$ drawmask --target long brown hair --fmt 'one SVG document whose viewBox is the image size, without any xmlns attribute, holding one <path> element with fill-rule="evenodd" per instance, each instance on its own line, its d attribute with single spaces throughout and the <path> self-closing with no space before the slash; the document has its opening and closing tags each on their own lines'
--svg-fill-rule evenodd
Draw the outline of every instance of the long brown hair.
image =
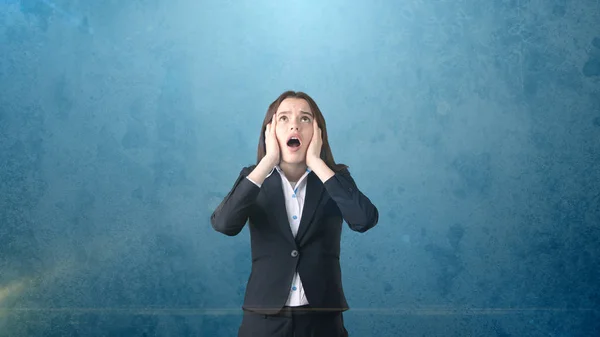
<svg viewBox="0 0 600 337">
<path fill-rule="evenodd" d="M 319 128 L 322 130 L 322 147 L 320 157 L 327 165 L 331 169 L 335 172 L 345 169 L 348 165 L 338 164 L 335 161 L 329 144 L 325 120 L 316 102 L 307 94 L 303 92 L 287 91 L 280 95 L 277 99 L 270 104 L 263 121 L 259 138 L 257 153 L 257 165 L 262 159 L 266 153 L 265 134 L 266 127 L 271 121 L 273 116 L 276 112 L 281 102 L 287 98 L 298 98 L 307 101 Z"/>
</svg>

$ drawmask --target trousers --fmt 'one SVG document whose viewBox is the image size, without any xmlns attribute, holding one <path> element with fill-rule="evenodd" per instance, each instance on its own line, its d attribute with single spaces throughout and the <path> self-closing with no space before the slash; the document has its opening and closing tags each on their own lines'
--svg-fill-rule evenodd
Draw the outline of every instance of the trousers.
<svg viewBox="0 0 600 337">
<path fill-rule="evenodd" d="M 348 332 L 344 325 L 342 312 L 325 312 L 312 309 L 309 305 L 300 307 L 284 307 L 282 311 L 274 315 L 268 315 L 260 314 L 245 310 L 241 325 L 238 331 L 238 337 L 348 337 Z"/>
</svg>

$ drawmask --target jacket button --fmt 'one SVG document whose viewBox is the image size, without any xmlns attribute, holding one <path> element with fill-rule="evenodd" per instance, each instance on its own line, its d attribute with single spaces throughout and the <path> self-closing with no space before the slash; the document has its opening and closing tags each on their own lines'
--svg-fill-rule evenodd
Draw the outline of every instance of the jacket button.
<svg viewBox="0 0 600 337">
<path fill-rule="evenodd" d="M 293 257 L 297 257 L 299 253 L 298 252 L 297 250 L 293 250 L 291 253 L 292 258 Z"/>
</svg>

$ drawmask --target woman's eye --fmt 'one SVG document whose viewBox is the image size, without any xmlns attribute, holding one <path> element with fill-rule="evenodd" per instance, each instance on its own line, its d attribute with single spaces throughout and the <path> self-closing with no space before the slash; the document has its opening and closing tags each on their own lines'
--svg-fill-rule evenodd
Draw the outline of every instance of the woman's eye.
<svg viewBox="0 0 600 337">
<path fill-rule="evenodd" d="M 282 116 L 278 119 L 281 121 L 288 119 L 287 118 L 287 116 Z"/>
<path fill-rule="evenodd" d="M 302 120 L 306 122 L 310 122 L 310 118 L 308 117 L 303 117 Z"/>
</svg>

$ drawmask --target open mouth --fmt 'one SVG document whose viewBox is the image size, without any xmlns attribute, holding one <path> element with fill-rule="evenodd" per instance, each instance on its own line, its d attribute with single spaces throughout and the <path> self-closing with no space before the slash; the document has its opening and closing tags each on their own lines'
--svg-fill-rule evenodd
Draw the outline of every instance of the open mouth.
<svg viewBox="0 0 600 337">
<path fill-rule="evenodd" d="M 295 148 L 300 147 L 301 143 L 299 139 L 298 138 L 293 136 L 292 138 L 291 136 L 289 140 L 288 138 L 287 145 L 288 147 Z"/>
</svg>

